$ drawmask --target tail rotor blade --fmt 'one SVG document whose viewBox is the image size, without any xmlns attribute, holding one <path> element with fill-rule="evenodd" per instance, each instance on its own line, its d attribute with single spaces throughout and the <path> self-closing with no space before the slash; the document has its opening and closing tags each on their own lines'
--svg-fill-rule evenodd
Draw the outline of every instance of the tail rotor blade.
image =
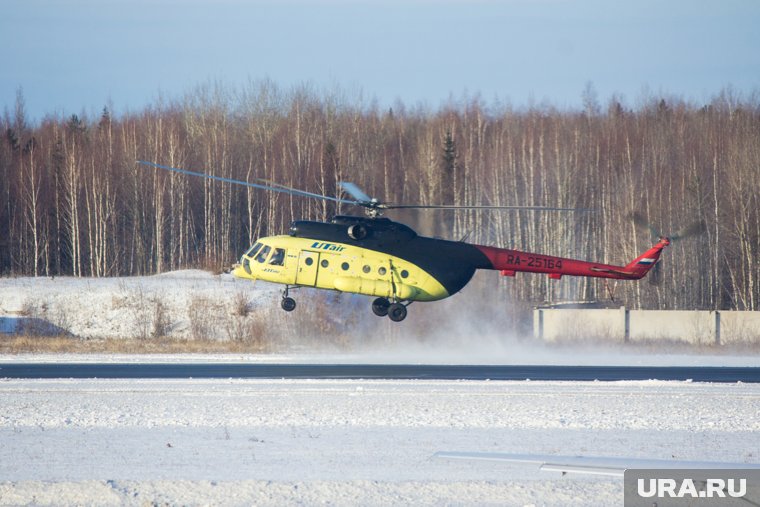
<svg viewBox="0 0 760 507">
<path fill-rule="evenodd" d="M 630 217 L 636 227 L 641 230 L 645 230 L 649 232 L 653 238 L 659 238 L 661 235 L 659 231 L 651 225 L 651 224 L 642 213 L 638 212 L 634 212 L 630 214 Z"/>
<path fill-rule="evenodd" d="M 660 286 L 662 281 L 662 276 L 661 261 L 658 261 L 652 269 L 649 275 L 648 280 L 651 285 L 656 286 Z"/>
<path fill-rule="evenodd" d="M 682 229 L 670 237 L 671 241 L 676 241 L 680 240 L 685 239 L 703 234 L 707 231 L 707 227 L 704 220 L 700 220 L 700 221 L 693 223 L 686 227 Z"/>
<path fill-rule="evenodd" d="M 702 234 L 707 230 L 704 220 L 693 223 L 674 234 L 665 237 L 652 225 L 642 213 L 638 212 L 632 212 L 629 216 L 638 230 L 647 230 L 654 238 L 666 239 L 673 242 Z M 652 286 L 659 286 L 662 282 L 663 277 L 662 272 L 661 261 L 658 261 L 652 268 L 647 279 Z"/>
</svg>

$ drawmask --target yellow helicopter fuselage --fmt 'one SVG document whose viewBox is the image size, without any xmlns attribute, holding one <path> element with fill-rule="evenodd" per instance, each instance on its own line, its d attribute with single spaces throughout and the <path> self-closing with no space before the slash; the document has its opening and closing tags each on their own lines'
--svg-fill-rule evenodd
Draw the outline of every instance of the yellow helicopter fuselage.
<svg viewBox="0 0 760 507">
<path fill-rule="evenodd" d="M 411 262 L 396 256 L 351 244 L 282 235 L 262 238 L 243 256 L 233 272 L 236 277 L 295 286 L 304 286 L 406 301 L 435 301 L 450 296 L 446 288 L 428 272 Z"/>
</svg>

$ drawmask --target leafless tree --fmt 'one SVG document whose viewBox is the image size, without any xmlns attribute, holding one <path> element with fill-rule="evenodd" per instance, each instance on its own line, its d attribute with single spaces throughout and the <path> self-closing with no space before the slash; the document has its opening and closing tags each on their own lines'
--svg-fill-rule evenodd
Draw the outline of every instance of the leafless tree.
<svg viewBox="0 0 760 507">
<path fill-rule="evenodd" d="M 247 181 L 266 180 L 329 195 L 337 195 L 339 181 L 354 181 L 372 195 L 395 202 L 550 205 L 596 209 L 596 213 L 462 213 L 442 215 L 431 212 L 393 215 L 428 233 L 457 239 L 468 233 L 471 241 L 614 263 L 626 262 L 646 248 L 653 238 L 635 228 L 628 217 L 633 210 L 641 212 L 666 235 L 700 218 L 708 224 L 705 236 L 674 244 L 663 259 L 663 282 L 657 287 L 644 282 L 609 284 L 599 280 L 566 277 L 559 281 L 525 274 L 498 284 L 501 297 L 528 302 L 567 299 L 608 299 L 613 290 L 617 303 L 644 308 L 760 309 L 760 96 L 743 96 L 729 87 L 704 105 L 668 96 L 646 96 L 633 108 L 614 95 L 603 108 L 591 83 L 580 93 L 584 109 L 563 111 L 547 105 L 520 108 L 484 102 L 478 95 L 451 100 L 436 110 L 397 103 L 387 110 L 339 90 L 319 91 L 307 84 L 284 90 L 270 81 L 252 81 L 237 91 L 218 83 L 203 84 L 176 101 L 162 99 L 140 111 L 114 116 L 107 107 L 95 122 L 84 115 L 48 116 L 37 125 L 28 124 L 20 91 L 13 111 L 3 114 L 0 151 L 0 269 L 7 274 L 96 276 L 141 274 L 193 266 L 221 267 L 234 261 L 258 236 L 283 233 L 292 219 L 326 219 L 335 214 L 355 211 L 330 204 L 156 171 L 134 163 L 142 159 Z"/>
</svg>

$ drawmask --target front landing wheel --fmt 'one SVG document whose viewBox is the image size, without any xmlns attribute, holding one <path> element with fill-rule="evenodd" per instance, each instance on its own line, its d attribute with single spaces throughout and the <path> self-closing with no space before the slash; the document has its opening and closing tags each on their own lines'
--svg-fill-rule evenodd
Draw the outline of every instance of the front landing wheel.
<svg viewBox="0 0 760 507">
<path fill-rule="evenodd" d="M 388 315 L 391 320 L 395 322 L 399 322 L 404 320 L 407 315 L 407 310 L 406 306 L 400 303 L 394 303 L 389 306 L 388 311 Z"/>
<path fill-rule="evenodd" d="M 286 311 L 286 312 L 290 312 L 294 310 L 296 307 L 296 302 L 293 298 L 289 297 L 283 297 L 281 304 L 282 309 Z"/>
</svg>

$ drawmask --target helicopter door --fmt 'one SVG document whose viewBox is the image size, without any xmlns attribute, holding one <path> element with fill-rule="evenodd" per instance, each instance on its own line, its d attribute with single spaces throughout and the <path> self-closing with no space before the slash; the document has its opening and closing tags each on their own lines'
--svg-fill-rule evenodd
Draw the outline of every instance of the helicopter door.
<svg viewBox="0 0 760 507">
<path fill-rule="evenodd" d="M 298 285 L 315 286 L 316 282 L 320 253 L 311 251 L 301 250 L 299 257 L 298 266 L 295 283 Z"/>
</svg>

